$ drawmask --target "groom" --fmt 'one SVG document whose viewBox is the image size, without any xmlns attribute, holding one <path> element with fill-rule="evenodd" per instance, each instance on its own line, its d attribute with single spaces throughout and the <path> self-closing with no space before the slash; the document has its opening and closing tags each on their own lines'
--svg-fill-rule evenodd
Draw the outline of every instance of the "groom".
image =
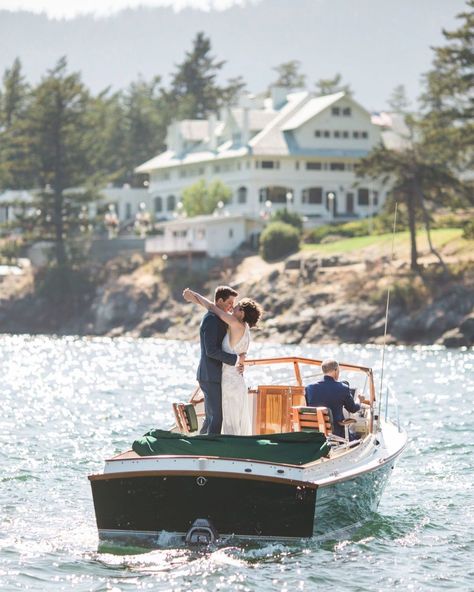
<svg viewBox="0 0 474 592">
<path fill-rule="evenodd" d="M 205 418 L 200 434 L 220 434 L 222 423 L 222 396 L 221 387 L 223 363 L 234 366 L 243 364 L 243 357 L 222 351 L 222 342 L 227 330 L 227 324 L 209 310 L 202 319 L 200 327 L 200 338 L 201 354 L 197 377 L 200 387 L 204 394 Z M 215 289 L 214 304 L 225 312 L 231 312 L 234 305 L 234 300 L 238 293 L 228 286 L 220 286 Z"/>
</svg>

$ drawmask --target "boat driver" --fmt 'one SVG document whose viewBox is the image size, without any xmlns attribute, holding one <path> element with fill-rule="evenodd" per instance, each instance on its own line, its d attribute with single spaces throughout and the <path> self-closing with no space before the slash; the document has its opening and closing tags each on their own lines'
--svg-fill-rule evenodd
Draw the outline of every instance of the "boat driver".
<svg viewBox="0 0 474 592">
<path fill-rule="evenodd" d="M 344 427 L 340 422 L 344 421 L 343 408 L 351 413 L 355 413 L 361 409 L 361 404 L 355 403 L 348 384 L 338 381 L 340 372 L 339 364 L 336 360 L 328 359 L 322 362 L 323 379 L 316 383 L 308 385 L 305 390 L 306 401 L 308 406 L 317 407 L 326 407 L 330 409 L 332 413 L 333 423 L 333 434 L 344 438 Z M 362 404 L 363 396 L 359 394 L 359 399 Z"/>
</svg>

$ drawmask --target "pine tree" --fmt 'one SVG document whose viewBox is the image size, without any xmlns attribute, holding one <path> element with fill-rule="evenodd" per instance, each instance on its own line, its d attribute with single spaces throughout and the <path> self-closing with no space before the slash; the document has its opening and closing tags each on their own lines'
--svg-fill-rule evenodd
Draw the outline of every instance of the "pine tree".
<svg viewBox="0 0 474 592">
<path fill-rule="evenodd" d="M 169 119 L 204 119 L 211 113 L 218 114 L 220 108 L 225 105 L 232 104 L 246 85 L 240 76 L 229 80 L 227 86 L 218 86 L 217 79 L 226 61 L 217 61 L 211 54 L 211 41 L 200 31 L 194 39 L 192 50 L 187 52 L 184 61 L 178 65 L 171 81 L 171 88 L 163 91 L 163 97 L 167 104 Z"/>
<path fill-rule="evenodd" d="M 15 59 L 11 68 L 6 70 L 4 74 L 0 91 L 0 189 L 21 189 L 30 188 L 35 181 L 31 173 L 31 140 L 25 132 L 25 124 L 24 119 L 31 97 L 30 87 L 25 81 L 20 60 Z"/>
<path fill-rule="evenodd" d="M 291 89 L 295 89 L 304 88 L 306 83 L 306 75 L 300 72 L 301 62 L 298 60 L 291 60 L 291 61 L 283 63 L 273 68 L 278 74 L 278 79 L 270 86 L 276 86 Z"/>
<path fill-rule="evenodd" d="M 26 114 L 24 134 L 28 134 L 31 141 L 32 161 L 32 174 L 35 180 L 35 185 L 42 188 L 33 209 L 34 214 L 25 216 L 21 221 L 32 239 L 50 240 L 54 243 L 53 260 L 58 269 L 63 270 L 70 266 L 73 252 L 67 249 L 67 242 L 75 236 L 79 228 L 84 222 L 80 214 L 84 207 L 95 197 L 93 192 L 85 190 L 91 170 L 91 151 L 86 139 L 90 136 L 87 114 L 90 103 L 90 96 L 77 73 L 68 74 L 66 59 L 62 58 L 33 90 L 31 103 Z"/>
<path fill-rule="evenodd" d="M 325 95 L 337 93 L 342 91 L 349 95 L 353 94 L 349 84 L 343 84 L 341 74 L 337 73 L 333 78 L 323 79 L 319 79 L 315 84 L 317 90 L 317 94 L 322 96 Z"/>
<path fill-rule="evenodd" d="M 422 129 L 427 145 L 431 150 L 431 158 L 439 162 L 448 162 L 459 171 L 472 170 L 474 163 L 474 85 L 474 0 L 467 0 L 467 10 L 457 16 L 461 23 L 457 30 L 449 32 L 443 29 L 443 34 L 447 43 L 443 46 L 434 48 L 433 68 L 425 75 L 425 91 L 421 98 L 424 114 Z"/>
</svg>

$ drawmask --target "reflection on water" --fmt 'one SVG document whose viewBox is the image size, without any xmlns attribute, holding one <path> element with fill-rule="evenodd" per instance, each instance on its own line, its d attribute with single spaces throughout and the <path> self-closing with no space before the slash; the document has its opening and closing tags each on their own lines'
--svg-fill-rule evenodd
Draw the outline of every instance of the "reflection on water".
<svg viewBox="0 0 474 592">
<path fill-rule="evenodd" d="M 197 551 L 180 547 L 143 552 L 135 548 L 99 547 L 87 474 L 101 471 L 103 459 L 129 446 L 132 441 L 152 427 L 167 428 L 172 422 L 171 401 L 186 400 L 193 388 L 198 344 L 156 340 L 47 338 L 0 337 L 0 359 L 2 370 L 2 394 L 0 398 L 0 590 L 25 590 L 235 590 L 316 589 L 323 586 L 347 590 L 430 590 L 443 587 L 461 590 L 471 589 L 474 515 L 474 437 L 467 412 L 473 399 L 473 351 L 446 351 L 441 348 L 387 348 L 385 375 L 396 387 L 402 422 L 409 432 L 410 443 L 390 477 L 378 511 L 368 520 L 344 532 L 322 534 L 316 539 L 288 544 L 229 542 L 222 546 Z M 252 345 L 251 355 L 277 356 L 291 354 L 320 358 L 330 356 L 380 369 L 379 347 Z M 249 384 L 283 381 L 286 371 L 253 367 L 245 373 Z"/>
</svg>

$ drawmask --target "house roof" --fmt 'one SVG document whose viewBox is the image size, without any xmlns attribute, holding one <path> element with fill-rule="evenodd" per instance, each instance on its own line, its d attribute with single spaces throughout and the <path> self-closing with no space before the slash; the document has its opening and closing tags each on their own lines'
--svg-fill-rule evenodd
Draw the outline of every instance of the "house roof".
<svg viewBox="0 0 474 592">
<path fill-rule="evenodd" d="M 273 110 L 261 109 L 249 109 L 248 112 L 249 130 L 256 132 L 263 129 L 274 119 L 277 114 L 277 112 Z M 238 126 L 241 128 L 243 127 L 244 114 L 245 108 L 233 108 L 231 112 Z"/>
<path fill-rule="evenodd" d="M 178 122 L 180 132 L 182 136 L 185 140 L 196 142 L 201 141 L 207 138 L 209 134 L 209 125 L 207 120 L 197 120 L 188 119 Z"/>
<path fill-rule="evenodd" d="M 286 155 L 290 153 L 287 142 L 282 132 L 282 127 L 310 97 L 309 92 L 300 92 L 288 95 L 288 101 L 285 105 L 265 128 L 250 140 L 249 144 L 254 154 Z"/>
<path fill-rule="evenodd" d="M 337 157 L 358 157 L 366 155 L 368 151 L 351 149 L 343 150 L 326 148 L 316 149 L 301 148 L 297 145 L 293 132 L 317 115 L 344 97 L 348 97 L 347 93 L 340 92 L 320 97 L 314 97 L 307 91 L 288 93 L 286 103 L 277 111 L 270 109 L 248 109 L 249 131 L 256 132 L 246 145 L 236 146 L 232 140 L 221 143 L 215 151 L 210 151 L 206 145 L 209 131 L 207 120 L 184 120 L 180 126 L 184 137 L 201 140 L 202 144 L 182 154 L 178 154 L 169 150 L 144 163 L 136 168 L 136 172 L 150 172 L 154 170 L 187 164 L 207 162 L 242 156 L 249 154 L 271 156 L 299 155 Z M 243 128 L 244 107 L 231 108 L 231 116 L 238 127 Z M 370 117 L 365 109 L 349 97 L 350 101 L 356 105 Z M 216 124 L 222 130 L 225 124 L 221 121 Z"/>
<path fill-rule="evenodd" d="M 290 131 L 298 128 L 333 104 L 335 103 L 345 96 L 345 92 L 339 92 L 329 95 L 312 98 L 292 117 L 281 127 L 281 131 Z"/>
</svg>

